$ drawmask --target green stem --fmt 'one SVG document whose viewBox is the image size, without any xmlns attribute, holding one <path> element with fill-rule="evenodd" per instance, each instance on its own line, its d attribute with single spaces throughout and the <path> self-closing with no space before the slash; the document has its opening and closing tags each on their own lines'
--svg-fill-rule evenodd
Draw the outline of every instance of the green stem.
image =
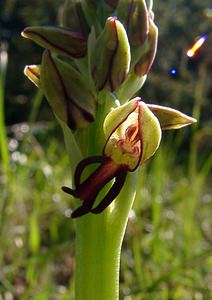
<svg viewBox="0 0 212 300">
<path fill-rule="evenodd" d="M 95 300 L 100 299 L 104 300 L 117 299 L 117 291 L 116 275 L 114 271 L 114 267 L 110 260 L 111 260 L 110 253 L 113 253 L 115 258 L 118 255 L 116 255 L 114 247 L 109 248 L 108 241 L 107 216 L 109 212 L 106 211 L 99 215 L 91 215 L 85 216 L 76 220 L 76 263 L 75 286 L 75 299 L 78 300 L 90 299 Z"/>
<path fill-rule="evenodd" d="M 81 300 L 89 299 L 96 300 L 119 300 L 119 279 L 120 259 L 121 247 L 127 223 L 129 211 L 131 209 L 135 195 L 135 187 L 136 173 L 128 174 L 128 175 L 125 185 L 116 200 L 119 207 L 116 211 L 116 204 L 110 206 L 102 213 L 98 215 L 89 214 L 76 220 L 76 263 L 75 286 L 75 300 Z"/>
</svg>

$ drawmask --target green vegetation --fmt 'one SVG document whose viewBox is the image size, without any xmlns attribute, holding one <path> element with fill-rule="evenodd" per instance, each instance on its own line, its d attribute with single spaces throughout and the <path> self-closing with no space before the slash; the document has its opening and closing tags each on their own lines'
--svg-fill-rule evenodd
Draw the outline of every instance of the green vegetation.
<svg viewBox="0 0 212 300">
<path fill-rule="evenodd" d="M 211 134 L 209 119 L 209 60 L 205 49 L 202 58 L 198 61 L 194 71 L 189 68 L 183 52 L 187 44 L 185 40 L 177 41 L 175 47 L 181 50 L 179 57 L 179 78 L 171 78 L 168 72 L 175 57 L 170 45 L 165 59 L 165 41 L 173 39 L 172 32 L 163 30 L 165 19 L 170 21 L 170 15 L 164 6 L 165 1 L 161 1 L 160 12 L 164 11 L 164 18 L 158 19 L 159 27 L 161 21 L 161 47 L 157 55 L 159 63 L 167 59 L 163 67 L 156 63 L 141 94 L 151 102 L 159 100 L 171 99 L 177 108 L 186 107 L 188 113 L 193 112 L 193 116 L 199 119 L 198 125 L 192 129 L 187 128 L 175 133 L 164 133 L 164 139 L 159 151 L 152 161 L 141 169 L 140 196 L 136 199 L 134 207 L 131 213 L 122 253 L 121 278 L 121 300 L 209 300 L 212 296 L 212 285 L 210 272 L 212 268 L 211 200 L 211 168 L 212 158 L 210 146 Z M 21 61 L 16 70 L 12 73 L 17 55 L 13 51 L 9 52 L 9 66 L 3 65 L 2 57 L 0 63 L 0 191 L 0 300 L 16 299 L 25 300 L 69 300 L 73 289 L 74 259 L 74 224 L 70 217 L 74 203 L 59 189 L 63 185 L 70 185 L 71 177 L 68 158 L 66 154 L 61 131 L 51 117 L 47 105 L 43 102 L 41 93 L 33 94 L 35 90 L 21 78 L 21 87 L 17 83 L 21 70 L 27 60 L 21 51 L 19 46 Z M 26 25 L 32 24 L 29 14 L 31 8 L 18 5 L 17 15 L 23 17 Z M 54 11 L 49 12 L 44 4 L 39 13 L 43 24 L 54 18 Z M 201 22 L 201 32 L 197 32 L 196 20 L 192 30 L 196 31 L 189 39 L 191 45 L 194 38 L 208 27 Z M 187 1 L 178 1 L 178 19 L 183 6 Z M 52 1 L 56 11 L 60 1 Z M 191 8 L 197 8 L 197 1 L 192 1 Z M 9 46 L 22 42 L 13 40 Z M 28 99 L 21 96 L 26 92 Z M 6 117 L 2 114 L 5 106 Z M 41 7 L 43 1 L 37 1 Z M 174 10 L 174 1 L 170 1 Z"/>
</svg>

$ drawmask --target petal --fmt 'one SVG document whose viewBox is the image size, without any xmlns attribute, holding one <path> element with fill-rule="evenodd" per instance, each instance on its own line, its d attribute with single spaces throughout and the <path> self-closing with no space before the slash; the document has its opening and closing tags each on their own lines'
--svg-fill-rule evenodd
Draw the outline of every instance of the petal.
<svg viewBox="0 0 212 300">
<path fill-rule="evenodd" d="M 141 135 L 142 145 L 142 154 L 141 163 L 145 162 L 146 161 L 154 155 L 160 144 L 161 138 L 161 131 L 160 124 L 156 116 L 155 116 L 144 102 L 140 101 L 139 104 L 139 111 L 140 109 L 139 115 L 140 113 L 139 123 Z"/>
</svg>

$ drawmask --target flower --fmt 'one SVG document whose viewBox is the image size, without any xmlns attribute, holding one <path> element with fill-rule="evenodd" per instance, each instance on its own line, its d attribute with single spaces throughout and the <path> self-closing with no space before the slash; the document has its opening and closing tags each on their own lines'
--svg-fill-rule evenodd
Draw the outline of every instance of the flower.
<svg viewBox="0 0 212 300">
<path fill-rule="evenodd" d="M 196 122 L 196 120 L 176 110 L 166 107 L 155 105 L 149 105 L 145 103 L 138 97 L 123 105 L 112 110 L 105 119 L 103 127 L 106 138 L 106 142 L 101 156 L 94 156 L 83 159 L 76 167 L 74 179 L 75 189 L 66 187 L 62 187 L 63 191 L 83 201 L 82 205 L 75 210 L 72 214 L 72 218 L 80 217 L 90 212 L 96 214 L 100 213 L 116 198 L 124 184 L 128 172 L 132 172 L 152 157 L 158 148 L 161 140 L 161 129 L 177 129 Z M 94 207 L 95 202 L 98 195 L 105 185 L 113 179 L 115 179 L 110 189 L 99 203 Z M 101 165 L 84 180 L 81 183 L 81 176 L 85 168 L 90 165 L 97 163 Z"/>
<path fill-rule="evenodd" d="M 119 193 L 125 181 L 128 171 L 133 172 L 142 163 L 148 159 L 154 154 L 158 147 L 161 139 L 161 131 L 159 121 L 144 102 L 140 101 L 140 98 L 136 98 L 131 101 L 115 109 L 109 113 L 104 122 L 104 130 L 106 137 L 106 141 L 102 156 L 87 157 L 79 163 L 75 171 L 74 184 L 75 182 L 75 189 L 71 189 L 67 187 L 62 187 L 63 191 L 83 200 L 83 204 L 72 213 L 72 218 L 81 216 L 89 212 L 96 213 L 102 212 L 115 198 Z M 106 184 L 113 179 L 115 179 L 110 189 L 97 206 L 93 208 L 94 203 L 99 193 Z M 100 165 L 90 176 L 81 183 L 81 177 L 82 173 L 87 166 L 98 162 Z"/>
</svg>

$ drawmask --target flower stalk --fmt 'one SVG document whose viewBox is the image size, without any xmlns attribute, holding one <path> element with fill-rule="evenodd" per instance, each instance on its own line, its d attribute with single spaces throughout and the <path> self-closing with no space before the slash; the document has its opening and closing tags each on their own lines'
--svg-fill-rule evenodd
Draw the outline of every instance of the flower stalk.
<svg viewBox="0 0 212 300">
<path fill-rule="evenodd" d="M 38 88 L 42 90 L 57 120 L 62 128 L 71 166 L 70 176 L 71 180 L 69 187 L 62 187 L 63 191 L 70 195 L 74 208 L 71 216 L 74 220 L 76 225 L 76 251 L 75 300 L 119 300 L 119 276 L 121 247 L 130 211 L 137 193 L 141 187 L 137 188 L 140 167 L 154 155 L 160 145 L 162 130 L 171 129 L 177 129 L 195 122 L 196 120 L 176 110 L 158 105 L 147 104 L 139 97 L 134 97 L 145 81 L 155 58 L 157 46 L 158 30 L 153 20 L 152 1 L 147 5 L 145 0 L 95 1 L 80 1 L 74 2 L 66 0 L 62 22 L 63 26 L 57 27 L 27 27 L 21 35 L 34 41 L 45 48 L 42 59 L 40 64 L 26 67 L 25 74 Z M 71 11 L 73 19 L 68 18 Z"/>
<path fill-rule="evenodd" d="M 121 247 L 128 218 L 129 211 L 132 206 L 135 196 L 135 191 L 134 184 L 136 181 L 137 173 L 132 173 L 127 175 L 127 179 L 125 185 L 116 200 L 118 202 L 122 202 L 121 210 L 115 208 L 112 214 L 109 208 L 102 213 L 94 217 L 89 215 L 76 219 L 76 285 L 75 296 L 77 300 L 90 299 L 102 299 L 107 300 L 119 298 L 119 279 L 120 259 Z"/>
</svg>

